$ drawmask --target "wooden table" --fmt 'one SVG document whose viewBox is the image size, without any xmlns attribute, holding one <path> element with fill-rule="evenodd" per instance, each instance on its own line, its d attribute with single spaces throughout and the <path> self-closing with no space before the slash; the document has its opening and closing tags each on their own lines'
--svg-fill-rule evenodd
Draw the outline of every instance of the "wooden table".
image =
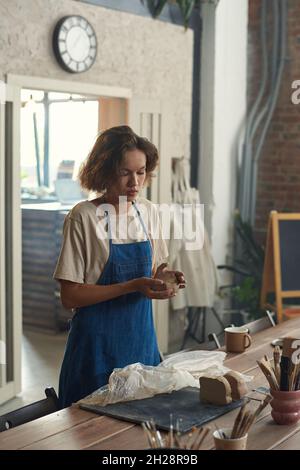
<svg viewBox="0 0 300 470">
<path fill-rule="evenodd" d="M 1 433 L 0 438 L 0 449 L 46 450 L 55 449 L 76 449 L 103 450 L 144 449 L 148 448 L 141 426 L 85 411 L 73 406 L 18 427 Z M 265 354 L 271 355 L 273 350 L 270 344 L 272 339 L 283 336 L 295 336 L 300 338 L 300 318 L 287 321 L 273 328 L 269 328 L 253 336 L 252 346 L 245 353 L 227 355 L 226 365 L 231 368 L 255 376 L 250 384 L 251 388 L 261 385 L 267 385 L 265 380 L 256 364 L 256 360 L 260 359 Z M 270 415 L 270 407 L 268 406 L 251 429 L 248 439 L 248 449 L 263 449 L 282 450 L 300 449 L 300 423 L 290 426 L 281 426 L 274 423 Z M 219 427 L 231 426 L 238 411 L 234 410 L 207 424 L 214 430 L 214 422 Z M 212 434 L 206 441 L 206 449 L 214 448 Z M 249 406 L 257 407 L 257 403 L 252 401 Z"/>
</svg>

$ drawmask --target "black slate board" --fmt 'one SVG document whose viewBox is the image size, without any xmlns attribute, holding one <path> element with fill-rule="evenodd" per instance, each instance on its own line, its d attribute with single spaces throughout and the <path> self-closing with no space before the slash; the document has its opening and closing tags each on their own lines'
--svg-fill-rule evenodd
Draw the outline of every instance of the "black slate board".
<svg viewBox="0 0 300 470">
<path fill-rule="evenodd" d="M 201 403 L 199 397 L 200 393 L 198 388 L 189 387 L 167 394 L 160 394 L 153 397 L 140 400 L 131 401 L 104 406 L 92 405 L 80 405 L 81 408 L 103 415 L 105 415 L 127 421 L 138 423 L 144 422 L 153 418 L 157 427 L 162 430 L 170 430 L 170 413 L 173 417 L 173 426 L 176 427 L 177 419 L 179 424 L 179 432 L 186 432 L 191 430 L 193 426 L 199 426 L 220 416 L 240 406 L 242 401 L 236 401 L 224 406 L 219 406 Z"/>
<path fill-rule="evenodd" d="M 281 291 L 300 291 L 299 262 L 300 264 L 300 248 L 299 244 L 300 234 L 300 220 L 279 220 L 279 231 L 280 253 L 281 281 L 282 286 Z"/>
</svg>

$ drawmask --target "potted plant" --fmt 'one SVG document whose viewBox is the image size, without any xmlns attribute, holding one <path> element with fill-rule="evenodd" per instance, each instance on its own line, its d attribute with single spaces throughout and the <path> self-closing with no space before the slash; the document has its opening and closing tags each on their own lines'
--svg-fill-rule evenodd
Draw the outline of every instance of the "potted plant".
<svg viewBox="0 0 300 470">
<path fill-rule="evenodd" d="M 225 269 L 234 273 L 233 284 L 224 288 L 231 295 L 233 308 L 239 310 L 241 319 L 241 323 L 246 323 L 247 321 L 254 320 L 262 316 L 264 312 L 260 309 L 260 296 L 264 263 L 264 258 L 265 254 L 264 247 L 258 244 L 254 237 L 252 228 L 250 224 L 242 220 L 238 211 L 235 215 L 235 233 L 236 245 L 235 256 L 231 265 L 222 265 L 217 267 L 220 269 Z"/>
</svg>

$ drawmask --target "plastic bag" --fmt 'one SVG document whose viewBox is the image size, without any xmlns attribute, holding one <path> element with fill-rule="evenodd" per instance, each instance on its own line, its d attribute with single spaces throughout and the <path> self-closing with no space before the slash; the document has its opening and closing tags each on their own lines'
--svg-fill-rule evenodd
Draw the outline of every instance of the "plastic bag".
<svg viewBox="0 0 300 470">
<path fill-rule="evenodd" d="M 226 352 L 216 351 L 191 351 L 172 354 L 157 366 L 147 366 L 140 363 L 131 364 L 121 369 L 115 369 L 110 376 L 108 385 L 103 386 L 77 403 L 82 404 L 95 404 L 103 406 L 114 403 L 147 398 L 151 397 L 157 394 L 167 393 L 187 387 L 199 387 L 199 377 L 203 375 L 208 376 L 220 376 L 226 374 L 230 369 L 224 366 L 223 362 L 226 356 Z M 245 381 L 252 380 L 252 377 L 241 374 Z"/>
<path fill-rule="evenodd" d="M 79 401 L 79 403 L 90 404 L 97 404 L 102 406 L 123 401 L 127 401 L 148 398 L 160 393 L 170 393 L 175 390 L 190 386 L 197 387 L 197 381 L 189 372 L 182 370 L 178 370 L 171 368 L 163 368 L 159 366 L 155 367 L 151 366 L 146 366 L 140 363 L 136 363 L 127 366 L 122 369 L 115 369 L 110 376 L 108 385 L 102 387 L 87 397 Z"/>
</svg>

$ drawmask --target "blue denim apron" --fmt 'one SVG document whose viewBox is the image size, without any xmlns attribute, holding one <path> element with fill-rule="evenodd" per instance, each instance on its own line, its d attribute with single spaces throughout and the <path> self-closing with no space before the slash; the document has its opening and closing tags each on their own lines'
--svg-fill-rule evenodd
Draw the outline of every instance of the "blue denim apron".
<svg viewBox="0 0 300 470">
<path fill-rule="evenodd" d="M 139 292 L 134 292 L 113 299 L 77 309 L 72 320 L 59 380 L 59 401 L 62 408 L 70 405 L 108 383 L 109 377 L 114 368 L 122 368 L 133 363 L 140 362 L 146 365 L 157 366 L 160 361 L 160 355 L 157 343 L 152 314 L 152 301 Z M 146 241 L 118 244 L 112 244 L 111 230 L 109 218 L 107 213 L 109 236 L 109 257 L 97 285 L 107 285 L 125 282 L 135 278 L 146 277 L 152 277 L 152 250 L 145 226 L 137 207 L 133 204 L 147 238 Z"/>
</svg>

